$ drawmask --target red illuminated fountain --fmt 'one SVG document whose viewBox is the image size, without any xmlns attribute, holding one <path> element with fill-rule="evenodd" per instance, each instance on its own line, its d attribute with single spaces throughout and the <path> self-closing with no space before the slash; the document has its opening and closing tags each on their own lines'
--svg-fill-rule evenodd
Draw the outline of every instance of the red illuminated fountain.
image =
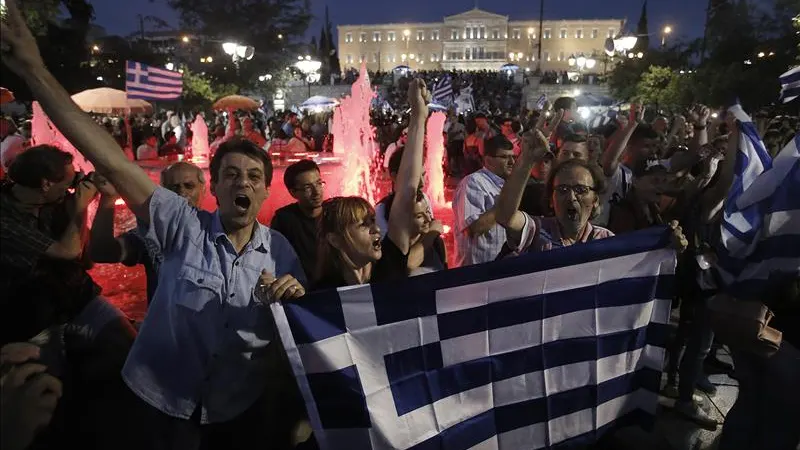
<svg viewBox="0 0 800 450">
<path fill-rule="evenodd" d="M 362 64 L 359 78 L 352 86 L 351 95 L 342 99 L 334 112 L 332 131 L 334 135 L 334 154 L 342 156 L 344 169 L 347 176 L 343 181 L 337 194 L 347 196 L 361 196 L 373 204 L 380 199 L 377 195 L 375 178 L 372 171 L 379 147 L 375 140 L 375 131 L 370 122 L 370 109 L 372 100 L 376 94 L 371 88 L 365 64 Z"/>
<path fill-rule="evenodd" d="M 328 197 L 338 195 L 360 195 L 374 203 L 390 190 L 388 178 L 372 172 L 374 158 L 378 153 L 374 130 L 370 125 L 369 112 L 371 100 L 375 94 L 370 88 L 366 73 L 362 66 L 362 76 L 353 87 L 352 96 L 343 99 L 334 116 L 335 154 L 333 158 L 309 153 L 320 165 L 322 178 L 327 181 Z M 120 264 L 97 264 L 89 273 L 103 289 L 103 295 L 134 319 L 141 320 L 146 313 L 146 280 L 142 267 L 126 267 Z M 429 119 L 427 140 L 426 181 L 436 217 L 445 223 L 445 239 L 448 255 L 452 256 L 453 234 L 448 232 L 452 223 L 452 212 L 447 201 L 441 164 L 444 150 L 442 143 L 442 127 L 445 115 L 437 113 Z M 34 102 L 32 131 L 34 143 L 55 145 L 75 155 L 75 167 L 87 173 L 94 168 L 55 128 L 38 105 Z M 276 162 L 269 197 L 260 210 L 256 220 L 268 225 L 277 209 L 294 201 L 282 182 L 285 165 L 293 161 L 272 159 Z M 198 117 L 193 124 L 194 161 L 207 172 L 205 179 L 209 180 L 206 145 L 202 139 L 204 123 Z M 115 223 L 115 233 L 120 234 L 134 227 L 137 221 L 124 203 L 119 200 Z M 159 183 L 161 171 L 171 163 L 158 160 L 138 163 L 154 182 Z M 205 194 L 199 206 L 211 212 L 217 208 L 207 180 Z M 92 216 L 96 207 L 89 208 Z"/>
</svg>

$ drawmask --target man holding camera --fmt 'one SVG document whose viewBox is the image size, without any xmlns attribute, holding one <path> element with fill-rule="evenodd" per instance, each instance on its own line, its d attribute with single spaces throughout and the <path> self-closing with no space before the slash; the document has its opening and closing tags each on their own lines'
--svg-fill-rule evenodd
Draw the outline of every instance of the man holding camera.
<svg viewBox="0 0 800 450">
<path fill-rule="evenodd" d="M 45 350 L 50 373 L 65 380 L 65 389 L 79 393 L 72 397 L 79 412 L 62 419 L 75 426 L 63 426 L 63 430 L 77 430 L 81 426 L 74 422 L 99 420 L 109 405 L 105 399 L 110 389 L 124 389 L 120 372 L 136 333 L 126 316 L 100 296 L 100 288 L 87 273 L 88 264 L 83 257 L 83 233 L 88 205 L 98 192 L 91 177 L 75 171 L 72 155 L 55 147 L 42 145 L 31 148 L 16 158 L 8 173 L 10 180 L 0 187 L 0 289 L 4 293 L 0 304 L 0 345 L 16 342 L 34 341 Z M 113 435 L 113 423 L 107 428 L 98 427 L 98 435 L 108 432 L 109 440 Z"/>
</svg>

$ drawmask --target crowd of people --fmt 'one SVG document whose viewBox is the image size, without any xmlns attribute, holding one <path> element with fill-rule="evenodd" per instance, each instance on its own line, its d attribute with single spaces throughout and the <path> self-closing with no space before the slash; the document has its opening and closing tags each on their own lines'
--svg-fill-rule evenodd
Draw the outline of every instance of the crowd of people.
<svg viewBox="0 0 800 450">
<path fill-rule="evenodd" d="M 431 92 L 422 77 L 406 80 L 404 103 L 411 109 L 402 124 L 385 133 L 384 160 L 393 191 L 374 206 L 362 197 L 327 197 L 323 173 L 311 159 L 287 166 L 281 181 L 296 201 L 279 209 L 268 227 L 255 219 L 274 182 L 271 153 L 295 146 L 306 151 L 324 151 L 330 140 L 326 119 L 302 122 L 294 112 L 264 122 L 258 115 L 213 117 L 209 174 L 185 160 L 166 168 L 157 185 L 136 161 L 192 148 L 188 123 L 174 114 L 136 122 L 132 128 L 141 141 L 133 155 L 120 151 L 125 145 L 113 123 L 106 126 L 80 111 L 42 62 L 36 43 L 12 0 L 8 0 L 8 21 L 2 24 L 3 62 L 25 81 L 57 128 L 98 171 L 90 175 L 76 172 L 72 155 L 50 145 L 22 146 L 7 154 L 5 140 L 16 132 L 3 122 L 5 176 L 0 195 L 2 382 L 2 448 L 50 448 L 73 444 L 86 448 L 184 449 L 315 448 L 313 433 L 266 304 L 273 301 L 302 301 L 307 292 L 392 280 L 580 244 L 659 225 L 666 226 L 679 257 L 677 305 L 681 318 L 666 368 L 668 381 L 663 393 L 677 398 L 675 410 L 701 427 L 714 430 L 720 425 L 699 406 L 694 389 L 714 393 L 702 369 L 715 344 L 706 302 L 721 289 L 712 262 L 722 204 L 732 184 L 739 125 L 733 116 L 722 114 L 714 120 L 710 108 L 697 104 L 682 117 L 647 116 L 645 108 L 637 104 L 608 127 L 590 131 L 578 120 L 575 100 L 565 96 L 539 112 L 459 116 L 452 110 L 445 127 L 448 173 L 458 181 L 453 197 L 455 256 L 447 258 L 443 228 L 423 190 L 425 131 Z M 790 449 L 800 442 L 800 390 L 796 389 L 800 373 L 800 297 L 797 277 L 775 275 L 773 292 L 774 326 L 783 332 L 783 345 L 772 358 L 761 358 L 733 348 L 737 373 L 742 368 L 739 397 L 725 424 L 719 449 Z M 147 316 L 137 328 L 105 298 L 86 270 L 94 263 L 144 265 L 147 276 Z M 519 105 L 504 102 L 504 79 L 486 74 L 469 75 L 476 97 L 503 111 L 519 111 Z M 134 214 L 138 226 L 120 236 L 114 234 L 114 204 L 119 197 Z M 218 208 L 214 213 L 197 208 L 208 184 Z M 780 147 L 794 136 L 774 131 L 769 145 Z M 99 196 L 99 206 L 90 228 L 86 222 L 88 205 Z"/>
</svg>

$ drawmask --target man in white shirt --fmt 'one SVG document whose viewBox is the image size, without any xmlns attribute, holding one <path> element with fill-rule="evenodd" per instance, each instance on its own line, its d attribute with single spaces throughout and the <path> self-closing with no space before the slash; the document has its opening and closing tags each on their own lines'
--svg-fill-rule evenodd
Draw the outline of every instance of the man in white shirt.
<svg viewBox="0 0 800 450">
<path fill-rule="evenodd" d="M 149 160 L 158 159 L 158 150 L 157 145 L 158 141 L 156 136 L 152 135 L 147 137 L 144 143 L 137 148 L 136 155 L 136 160 Z"/>
<path fill-rule="evenodd" d="M 455 266 L 459 267 L 493 261 L 501 251 L 506 239 L 505 229 L 496 222 L 494 207 L 505 180 L 510 174 L 515 161 L 513 146 L 504 136 L 495 136 L 485 142 L 484 167 L 461 180 L 454 195 L 453 204 L 455 224 L 455 235 L 456 251 Z"/>
</svg>

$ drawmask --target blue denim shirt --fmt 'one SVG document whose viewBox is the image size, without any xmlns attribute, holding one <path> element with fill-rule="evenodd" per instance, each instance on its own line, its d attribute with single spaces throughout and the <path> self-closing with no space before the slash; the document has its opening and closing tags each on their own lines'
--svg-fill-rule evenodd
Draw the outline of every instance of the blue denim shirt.
<svg viewBox="0 0 800 450">
<path fill-rule="evenodd" d="M 253 291 L 263 268 L 279 277 L 289 273 L 306 286 L 306 279 L 295 251 L 282 235 L 260 224 L 255 228 L 252 239 L 239 255 L 225 234 L 218 214 L 194 209 L 184 199 L 159 186 L 150 200 L 150 226 L 141 230 L 142 237 L 159 247 L 164 257 L 158 276 L 159 282 L 145 320 L 130 352 L 122 373 L 127 385 L 144 401 L 168 415 L 188 419 L 200 404 L 202 423 L 216 423 L 231 420 L 251 406 L 264 391 L 273 359 L 266 358 L 274 348 L 267 349 L 275 338 L 274 325 L 268 309 L 254 297 Z"/>
</svg>

